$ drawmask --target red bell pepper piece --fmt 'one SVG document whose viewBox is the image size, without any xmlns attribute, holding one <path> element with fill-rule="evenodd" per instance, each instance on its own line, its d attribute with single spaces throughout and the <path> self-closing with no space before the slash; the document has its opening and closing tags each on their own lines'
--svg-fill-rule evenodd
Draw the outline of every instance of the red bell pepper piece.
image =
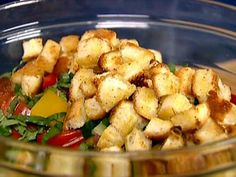
<svg viewBox="0 0 236 177">
<path fill-rule="evenodd" d="M 66 147 L 75 148 L 79 147 L 79 146 L 84 140 L 84 138 L 81 131 L 79 130 L 71 130 L 73 131 L 69 131 L 63 132 L 55 136 L 48 140 L 46 144 L 53 146 L 62 147 Z M 37 136 L 37 141 L 40 145 L 42 143 L 43 137 L 44 135 L 42 134 Z"/>
<path fill-rule="evenodd" d="M 44 76 L 43 80 L 42 89 L 44 90 L 49 87 L 55 84 L 56 83 L 58 78 L 56 74 L 53 73 L 51 74 L 46 75 L 48 76 Z"/>
<path fill-rule="evenodd" d="M 234 94 L 232 94 L 231 97 L 231 102 L 235 104 L 236 104 L 236 95 Z"/>
</svg>

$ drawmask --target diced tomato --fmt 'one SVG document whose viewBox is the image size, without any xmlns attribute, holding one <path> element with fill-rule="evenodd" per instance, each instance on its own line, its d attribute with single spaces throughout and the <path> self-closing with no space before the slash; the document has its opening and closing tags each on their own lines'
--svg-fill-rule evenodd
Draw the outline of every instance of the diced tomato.
<svg viewBox="0 0 236 177">
<path fill-rule="evenodd" d="M 63 147 L 77 148 L 84 140 L 84 138 L 81 131 L 79 130 L 71 130 L 73 131 L 69 131 L 63 132 L 55 136 L 48 140 L 47 144 L 52 146 Z M 42 143 L 43 137 L 45 135 L 41 134 L 37 136 L 37 141 L 40 145 Z"/>
<path fill-rule="evenodd" d="M 13 139 L 19 140 L 17 139 L 21 138 L 22 135 L 17 131 L 13 128 L 12 131 L 12 135 L 11 135 Z"/>
<path fill-rule="evenodd" d="M 49 74 L 43 78 L 42 90 L 43 89 L 44 90 L 50 86 L 54 85 L 57 81 L 57 75 L 53 73 L 52 73 L 50 74 Z"/>
<path fill-rule="evenodd" d="M 14 113 L 16 115 L 30 115 L 31 111 L 27 106 L 25 102 L 21 101 L 20 101 L 16 107 Z"/>
<path fill-rule="evenodd" d="M 7 100 L 3 101 L 0 108 L 1 108 L 4 113 L 6 113 L 10 105 L 10 104 L 14 97 L 12 97 Z"/>
<path fill-rule="evenodd" d="M 231 97 L 231 102 L 235 104 L 236 104 L 236 95 L 234 94 L 232 94 Z"/>
</svg>

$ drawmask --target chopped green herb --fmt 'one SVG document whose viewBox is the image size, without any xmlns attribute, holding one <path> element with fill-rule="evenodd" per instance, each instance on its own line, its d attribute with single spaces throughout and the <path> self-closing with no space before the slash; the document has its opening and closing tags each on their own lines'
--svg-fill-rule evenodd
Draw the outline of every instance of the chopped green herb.
<svg viewBox="0 0 236 177">
<path fill-rule="evenodd" d="M 8 127 L 13 125 L 17 125 L 20 124 L 26 126 L 25 124 L 18 120 L 12 119 L 5 119 L 1 121 L 0 125 L 3 127 Z"/>
<path fill-rule="evenodd" d="M 110 118 L 106 117 L 101 121 L 106 127 L 108 127 L 110 123 L 109 124 L 109 119 Z"/>
<path fill-rule="evenodd" d="M 0 126 L 0 135 L 5 136 L 10 136 L 12 132 L 11 128 L 8 127 L 4 127 Z"/>
<path fill-rule="evenodd" d="M 10 114 L 11 115 L 14 111 L 19 101 L 17 96 L 15 96 L 13 100 L 11 102 L 9 107 L 7 111 L 9 115 Z"/>
<path fill-rule="evenodd" d="M 89 121 L 85 123 L 86 124 L 82 127 L 82 131 L 84 138 L 88 138 L 88 137 L 92 136 L 92 131 L 97 124 L 93 121 L 89 120 Z"/>
<path fill-rule="evenodd" d="M 36 95 L 32 98 L 31 98 L 27 96 L 24 97 L 27 105 L 29 108 L 32 108 L 39 100 L 43 95 L 43 93 L 39 93 L 41 94 Z"/>
<path fill-rule="evenodd" d="M 58 81 L 57 86 L 59 88 L 69 88 L 70 86 L 71 81 L 73 77 L 73 74 L 71 73 L 65 73 L 61 75 Z"/>
<path fill-rule="evenodd" d="M 171 72 L 174 73 L 175 73 L 176 69 L 176 65 L 172 62 L 171 62 L 167 64 L 169 65 L 168 66 Z"/>
<path fill-rule="evenodd" d="M 83 142 L 83 143 L 80 144 L 79 149 L 79 150 L 84 151 L 90 150 L 89 149 L 89 145 L 88 144 Z"/>
<path fill-rule="evenodd" d="M 15 91 L 16 96 L 23 96 L 22 89 L 21 85 L 19 84 L 15 84 L 14 93 Z"/>
<path fill-rule="evenodd" d="M 48 132 L 46 132 L 48 133 L 44 135 L 42 142 L 42 144 L 46 144 L 47 141 L 51 138 L 60 133 L 62 128 L 63 124 L 62 122 L 58 122 L 54 127 L 50 128 Z"/>
<path fill-rule="evenodd" d="M 25 131 L 25 132 L 21 138 L 18 139 L 25 142 L 29 142 L 35 140 L 36 140 L 38 132 L 39 131 L 34 131 L 29 130 Z"/>
</svg>

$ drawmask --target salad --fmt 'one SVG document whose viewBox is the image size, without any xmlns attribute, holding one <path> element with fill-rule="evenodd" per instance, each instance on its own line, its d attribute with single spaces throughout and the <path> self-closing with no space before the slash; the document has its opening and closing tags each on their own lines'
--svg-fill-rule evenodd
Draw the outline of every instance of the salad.
<svg viewBox="0 0 236 177">
<path fill-rule="evenodd" d="M 0 79 L 0 135 L 13 138 L 20 141 L 83 150 L 108 151 L 132 151 L 156 149 L 160 150 L 173 149 L 202 144 L 227 138 L 235 135 L 236 121 L 236 96 L 231 94 L 230 87 L 223 83 L 219 76 L 214 70 L 208 69 L 193 68 L 186 66 L 177 66 L 163 63 L 161 54 L 158 50 L 142 48 L 136 39 L 119 39 L 114 31 L 104 29 L 88 30 L 80 37 L 76 35 L 63 36 L 59 42 L 48 39 L 43 45 L 43 39 L 35 38 L 23 42 L 24 53 L 20 62 L 10 73 L 3 74 Z"/>
</svg>

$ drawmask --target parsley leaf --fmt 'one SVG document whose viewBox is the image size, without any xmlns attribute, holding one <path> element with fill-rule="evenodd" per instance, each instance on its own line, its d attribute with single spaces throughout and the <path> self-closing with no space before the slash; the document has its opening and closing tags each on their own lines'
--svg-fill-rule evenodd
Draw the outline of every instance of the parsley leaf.
<svg viewBox="0 0 236 177">
<path fill-rule="evenodd" d="M 15 96 L 13 100 L 11 102 L 7 111 L 7 112 L 10 116 L 14 111 L 19 101 L 17 96 Z"/>
<path fill-rule="evenodd" d="M 51 127 L 47 133 L 47 135 L 46 133 L 43 137 L 42 144 L 46 144 L 47 141 L 51 138 L 60 133 L 62 128 L 63 124 L 62 122 L 58 122 L 54 127 Z"/>
<path fill-rule="evenodd" d="M 172 62 L 171 62 L 167 64 L 169 65 L 168 66 L 171 72 L 174 73 L 175 73 L 176 69 L 176 65 Z"/>
<path fill-rule="evenodd" d="M 89 122 L 88 120 L 82 128 L 82 133 L 84 137 L 84 138 L 88 138 L 88 137 L 92 136 L 92 131 L 96 126 L 98 124 L 93 121 L 89 120 Z"/>
<path fill-rule="evenodd" d="M 74 75 L 71 73 L 65 73 L 61 75 L 57 83 L 57 87 L 60 88 L 69 88 L 70 86 L 71 81 Z"/>
</svg>

